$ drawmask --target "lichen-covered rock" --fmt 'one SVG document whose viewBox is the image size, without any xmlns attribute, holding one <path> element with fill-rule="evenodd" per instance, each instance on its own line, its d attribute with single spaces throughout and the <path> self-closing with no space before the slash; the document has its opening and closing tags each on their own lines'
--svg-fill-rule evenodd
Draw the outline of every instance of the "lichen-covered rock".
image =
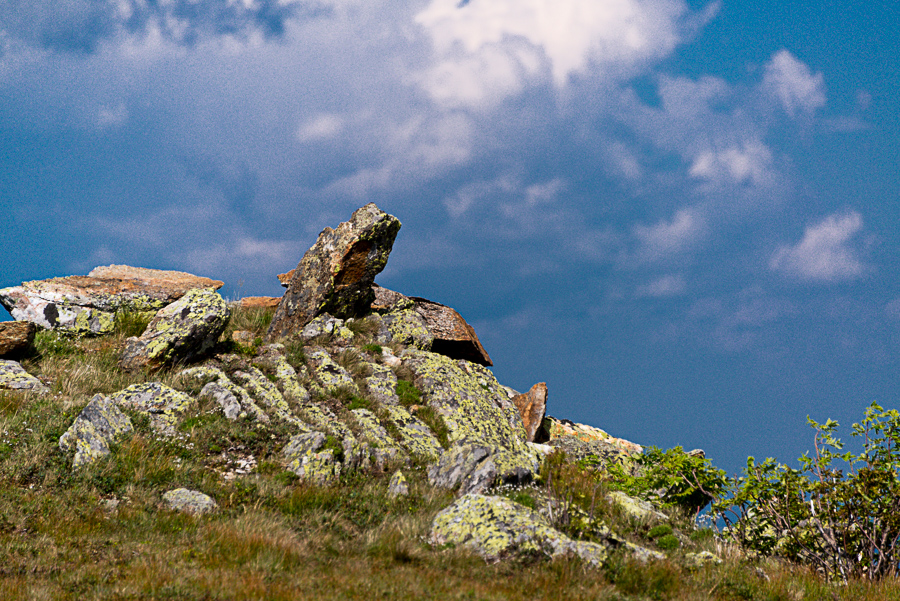
<svg viewBox="0 0 900 601">
<path fill-rule="evenodd" d="M 397 442 L 391 437 L 372 412 L 366 409 L 360 408 L 351 411 L 360 427 L 360 437 L 369 444 L 370 457 L 378 470 L 383 470 L 387 462 L 407 456 Z"/>
<path fill-rule="evenodd" d="M 487 448 L 497 476 L 504 480 L 518 480 L 537 469 L 538 463 L 532 451 L 526 445 L 525 432 L 518 411 L 488 368 L 463 360 L 456 360 L 434 353 L 407 349 L 401 356 L 405 364 L 416 376 L 415 383 L 427 404 L 441 414 L 450 432 L 451 445 L 470 445 Z"/>
<path fill-rule="evenodd" d="M 344 320 L 336 318 L 327 313 L 323 313 L 315 318 L 306 325 L 300 332 L 300 338 L 307 341 L 322 337 L 331 337 L 335 343 L 343 343 L 343 345 L 349 345 L 353 340 L 354 335 L 352 331 L 345 327 Z"/>
<path fill-rule="evenodd" d="M 599 448 L 615 447 L 624 454 L 629 455 L 642 453 L 642 447 L 635 443 L 611 436 L 601 429 L 567 420 L 562 420 L 547 416 L 543 421 L 540 431 L 535 440 L 539 442 L 546 442 L 553 444 L 554 439 L 566 436 L 572 436 L 588 443 L 598 442 L 605 443 Z"/>
<path fill-rule="evenodd" d="M 214 511 L 217 507 L 216 502 L 209 496 L 201 492 L 182 488 L 166 492 L 163 496 L 163 499 L 167 504 L 170 509 L 197 515 L 205 514 Z"/>
<path fill-rule="evenodd" d="M 413 309 L 404 309 L 383 315 L 383 321 L 391 334 L 392 342 L 418 349 L 427 351 L 431 348 L 434 338 L 427 328 L 424 319 Z"/>
<path fill-rule="evenodd" d="M 348 372 L 334 361 L 325 349 L 318 347 L 314 347 L 306 353 L 314 375 L 322 385 L 327 393 L 332 394 L 341 388 L 348 389 L 354 394 L 359 395 L 360 393 L 358 387 Z"/>
<path fill-rule="evenodd" d="M 273 297 L 260 296 L 256 297 L 245 297 L 237 301 L 241 308 L 246 309 L 275 309 L 281 300 L 281 297 Z"/>
<path fill-rule="evenodd" d="M 537 433 L 541 425 L 545 415 L 548 392 L 546 383 L 537 383 L 527 393 L 515 395 L 511 400 L 518 410 L 521 417 L 526 433 L 526 440 L 533 443 Z"/>
<path fill-rule="evenodd" d="M 29 390 L 40 393 L 48 392 L 48 388 L 35 377 L 27 372 L 18 362 L 10 360 L 4 360 L 0 359 L 0 389 L 21 390 Z"/>
<path fill-rule="evenodd" d="M 370 397 L 381 405 L 387 405 L 398 406 L 400 402 L 396 392 L 397 384 L 398 380 L 393 371 L 387 366 L 371 362 L 370 366 L 372 373 L 365 381 Z"/>
<path fill-rule="evenodd" d="M 516 553 L 542 553 L 551 557 L 564 556 L 576 556 L 592 566 L 599 567 L 606 562 L 608 555 L 606 547 L 596 543 L 572 540 L 550 526 L 545 517 L 534 511 L 503 497 L 498 497 L 470 494 L 462 497 L 437 514 L 433 522 L 431 536 L 433 543 L 440 545 L 449 543 L 469 547 L 487 559 L 496 559 Z"/>
<path fill-rule="evenodd" d="M 188 290 L 196 288 L 220 288 L 223 282 L 179 272 L 155 270 L 113 265 L 95 268 L 88 276 L 72 276 L 25 282 L 21 285 L 0 290 L 0 302 L 16 320 L 30 321 L 46 329 L 58 329 L 80 335 L 110 333 L 114 327 L 114 316 L 117 311 L 156 311 L 184 296 Z"/>
<path fill-rule="evenodd" d="M 239 418 L 242 412 L 242 408 L 240 402 L 234 394 L 218 382 L 209 382 L 200 390 L 199 397 L 200 400 L 211 400 L 217 403 L 221 407 L 226 418 L 233 421 Z"/>
<path fill-rule="evenodd" d="M 230 312 L 223 298 L 212 289 L 196 289 L 190 291 L 177 301 L 160 310 L 151 321 L 141 336 L 127 339 L 119 365 L 125 369 L 157 368 L 191 360 L 203 354 L 213 347 L 226 326 Z"/>
<path fill-rule="evenodd" d="M 5 357 L 24 354 L 33 349 L 33 343 L 37 329 L 37 327 L 34 323 L 26 321 L 12 321 L 10 322 L 0 322 L 0 357 Z"/>
<path fill-rule="evenodd" d="M 388 486 L 388 495 L 392 497 L 404 496 L 408 496 L 409 492 L 409 487 L 406 479 L 401 470 L 397 470 L 390 479 Z"/>
<path fill-rule="evenodd" d="M 388 419 L 400 437 L 399 443 L 409 454 L 430 462 L 437 460 L 443 452 L 440 443 L 426 424 L 408 412 L 403 406 L 385 406 L 383 409 Z"/>
<path fill-rule="evenodd" d="M 622 509 L 626 513 L 637 520 L 648 521 L 660 521 L 665 522 L 669 520 L 668 516 L 658 510 L 650 503 L 644 500 L 634 498 L 621 491 L 613 491 L 608 494 L 607 498 Z"/>
<path fill-rule="evenodd" d="M 565 452 L 567 457 L 573 461 L 584 461 L 598 469 L 603 469 L 613 464 L 617 464 L 625 468 L 627 472 L 632 472 L 635 465 L 628 453 L 622 451 L 621 447 L 602 440 L 586 441 L 571 435 L 564 435 L 549 441 L 548 446 Z"/>
<path fill-rule="evenodd" d="M 458 444 L 453 446 L 441 456 L 437 463 L 429 467 L 428 472 L 429 483 L 438 488 L 454 489 L 459 487 L 459 494 L 482 493 L 492 486 L 499 475 L 496 466 L 491 458 L 494 449 L 490 447 L 467 444 Z M 526 480 L 530 475 L 530 471 L 522 470 L 514 475 Z"/>
<path fill-rule="evenodd" d="M 488 353 L 481 344 L 475 331 L 455 309 L 423 298 L 413 297 L 414 309 L 422 318 L 426 329 L 433 338 L 430 350 L 454 359 L 464 359 L 482 365 L 489 366 L 493 365 Z"/>
<path fill-rule="evenodd" d="M 718 565 L 723 563 L 723 560 L 714 554 L 708 551 L 695 552 L 686 553 L 684 557 L 684 561 L 687 567 L 694 570 L 700 569 L 708 565 Z"/>
<path fill-rule="evenodd" d="M 394 311 L 412 308 L 414 304 L 413 300 L 398 292 L 382 287 L 377 284 L 373 284 L 373 300 L 370 306 L 371 311 L 379 313 L 388 313 Z"/>
<path fill-rule="evenodd" d="M 270 408 L 279 418 L 293 423 L 299 421 L 292 412 L 290 407 L 275 384 L 268 379 L 260 370 L 251 366 L 247 371 L 236 371 L 233 376 L 255 400 Z"/>
<path fill-rule="evenodd" d="M 148 415 L 150 419 L 150 425 L 156 432 L 168 436 L 174 435 L 176 426 L 185 412 L 193 406 L 195 401 L 188 395 L 158 382 L 149 382 L 130 386 L 112 396 L 111 400 L 119 405 Z"/>
<path fill-rule="evenodd" d="M 336 461 L 332 449 L 319 451 L 325 445 L 326 439 L 325 434 L 318 432 L 310 432 L 295 436 L 290 440 L 283 452 L 286 468 L 304 480 L 322 484 L 331 482 L 340 476 L 340 463 Z"/>
<path fill-rule="evenodd" d="M 263 423 L 269 423 L 270 419 L 263 409 L 258 406 L 243 387 L 233 383 L 228 377 L 226 373 L 219 369 L 208 365 L 202 365 L 183 370 L 178 374 L 184 378 L 193 379 L 205 383 L 214 382 L 220 386 L 238 401 L 242 410 L 238 416 L 242 418 L 249 416 Z"/>
<path fill-rule="evenodd" d="M 255 362 L 273 371 L 279 389 L 287 401 L 300 405 L 308 404 L 310 400 L 310 394 L 300 383 L 298 371 L 286 360 L 284 346 L 280 344 L 269 344 L 260 348 Z"/>
<path fill-rule="evenodd" d="M 77 468 L 93 462 L 111 452 L 108 446 L 134 430 L 129 417 L 120 411 L 113 400 L 97 393 L 76 418 L 71 426 L 59 439 L 59 448 L 64 451 L 75 451 L 73 467 Z"/>
<path fill-rule="evenodd" d="M 353 317 L 367 313 L 374 298 L 372 287 L 375 277 L 386 265 L 394 240 L 401 226 L 399 220 L 383 212 L 372 202 L 354 212 L 349 221 L 342 223 L 335 229 L 325 228 L 315 243 L 305 254 L 295 271 L 283 299 L 277 308 L 267 335 L 272 340 L 299 331 L 316 316 L 327 312 L 339 318 Z"/>
</svg>

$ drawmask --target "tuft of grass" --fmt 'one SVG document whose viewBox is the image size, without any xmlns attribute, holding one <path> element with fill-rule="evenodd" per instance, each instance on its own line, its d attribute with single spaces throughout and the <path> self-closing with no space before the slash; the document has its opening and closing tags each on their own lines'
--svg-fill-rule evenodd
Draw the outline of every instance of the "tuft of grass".
<svg viewBox="0 0 900 601">
<path fill-rule="evenodd" d="M 366 317 L 366 318 L 349 319 L 345 322 L 345 326 L 357 336 L 362 338 L 364 340 L 370 340 L 379 330 L 379 325 L 377 322 Z"/>
<path fill-rule="evenodd" d="M 371 368 L 359 352 L 356 349 L 350 348 L 342 351 L 335 357 L 335 361 L 348 372 L 355 381 L 360 380 L 372 374 Z"/>
<path fill-rule="evenodd" d="M 427 425 L 431 430 L 443 448 L 448 449 L 450 444 L 449 437 L 450 431 L 443 418 L 436 410 L 428 406 L 420 406 L 414 415 Z"/>
<path fill-rule="evenodd" d="M 401 404 L 407 409 L 414 405 L 417 405 L 421 403 L 421 393 L 410 380 L 399 379 L 397 383 L 396 391 Z"/>
<path fill-rule="evenodd" d="M 369 352 L 377 356 L 382 355 L 383 351 L 383 347 L 378 344 L 371 343 L 363 346 L 362 350 Z"/>
<path fill-rule="evenodd" d="M 116 312 L 114 320 L 114 335 L 122 338 L 126 338 L 135 336 L 138 337 L 143 333 L 150 322 L 157 312 L 152 311 L 141 311 L 121 310 Z"/>
</svg>

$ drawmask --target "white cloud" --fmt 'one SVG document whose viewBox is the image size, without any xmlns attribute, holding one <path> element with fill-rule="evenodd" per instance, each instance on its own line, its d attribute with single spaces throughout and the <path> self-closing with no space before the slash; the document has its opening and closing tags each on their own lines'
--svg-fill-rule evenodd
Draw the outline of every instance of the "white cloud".
<svg viewBox="0 0 900 601">
<path fill-rule="evenodd" d="M 433 99 L 442 103 L 476 105 L 519 92 L 526 78 L 548 69 L 553 83 L 559 88 L 564 87 L 573 75 L 595 70 L 604 76 L 616 78 L 632 73 L 643 64 L 669 55 L 682 38 L 689 11 L 682 0 L 607 0 L 603 2 L 585 2 L 581 0 L 558 0 L 552 3 L 545 0 L 475 0 L 462 4 L 457 0 L 434 0 L 414 18 L 431 36 L 438 62 L 423 78 L 422 86 Z"/>
<path fill-rule="evenodd" d="M 799 60 L 786 50 L 779 50 L 766 66 L 763 81 L 764 87 L 779 100 L 785 111 L 791 116 L 795 116 L 799 113 L 812 113 L 826 104 L 826 97 L 823 77 L 821 73 L 813 75 L 808 66 Z"/>
<path fill-rule="evenodd" d="M 561 192 L 565 189 L 566 185 L 565 181 L 559 178 L 556 178 L 547 182 L 536 184 L 529 186 L 525 189 L 525 204 L 531 206 L 553 202 Z"/>
<path fill-rule="evenodd" d="M 677 296 L 683 294 L 686 290 L 686 284 L 683 276 L 677 275 L 669 274 L 636 288 L 635 295 L 639 297 L 650 297 L 657 298 Z"/>
<path fill-rule="evenodd" d="M 449 214 L 455 218 L 461 217 L 478 203 L 492 199 L 496 201 L 499 195 L 508 196 L 520 188 L 520 183 L 514 178 L 508 175 L 503 175 L 493 180 L 477 181 L 464 186 L 451 195 L 444 198 L 443 203 Z"/>
<path fill-rule="evenodd" d="M 101 129 L 105 128 L 118 126 L 123 124 L 128 120 L 129 114 L 127 107 L 122 102 L 114 106 L 101 106 L 98 112 L 97 119 L 97 124 Z"/>
<path fill-rule="evenodd" d="M 662 260 L 684 251 L 698 241 L 703 234 L 705 227 L 702 219 L 696 213 L 689 209 L 682 209 L 677 212 L 671 221 L 661 221 L 652 226 L 637 225 L 634 229 L 634 234 L 641 244 L 637 254 L 638 258 L 645 261 L 655 261 Z"/>
<path fill-rule="evenodd" d="M 343 128 L 344 122 L 339 116 L 332 114 L 320 114 L 300 126 L 297 133 L 298 139 L 303 142 L 318 141 L 332 138 L 339 134 Z"/>
<path fill-rule="evenodd" d="M 853 279 L 861 276 L 867 268 L 858 256 L 858 252 L 850 246 L 851 239 L 863 229 L 863 218 L 856 212 L 850 212 L 842 215 L 835 214 L 814 225 L 806 227 L 802 240 L 794 246 L 784 245 L 775 252 L 770 261 L 770 268 L 788 275 L 804 279 L 830 282 Z"/>
<path fill-rule="evenodd" d="M 694 161 L 689 170 L 689 174 L 693 177 L 716 181 L 732 181 L 738 183 L 747 183 L 755 185 L 765 185 L 771 178 L 772 154 L 766 145 L 757 140 L 752 140 L 741 145 L 729 147 L 718 151 L 709 150 L 701 152 Z"/>
</svg>

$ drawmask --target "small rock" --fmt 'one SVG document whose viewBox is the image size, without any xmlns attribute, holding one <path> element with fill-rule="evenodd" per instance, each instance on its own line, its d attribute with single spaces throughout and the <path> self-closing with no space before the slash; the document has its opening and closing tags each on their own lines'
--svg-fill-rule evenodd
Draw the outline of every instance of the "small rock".
<svg viewBox="0 0 900 601">
<path fill-rule="evenodd" d="M 275 309 L 281 300 L 281 297 L 272 297 L 260 296 L 258 297 L 244 297 L 239 302 L 240 307 L 244 309 Z"/>
<path fill-rule="evenodd" d="M 186 394 L 171 388 L 158 382 L 149 382 L 130 386 L 110 397 L 116 404 L 147 414 L 150 418 L 151 427 L 160 434 L 167 436 L 174 435 L 176 426 L 183 414 L 194 404 L 194 400 Z"/>
<path fill-rule="evenodd" d="M 235 420 L 240 416 L 242 409 L 240 402 L 235 395 L 221 384 L 217 382 L 208 382 L 201 390 L 199 396 L 199 400 L 213 400 L 221 407 L 226 418 L 230 420 Z"/>
<path fill-rule="evenodd" d="M 412 309 L 405 309 L 385 314 L 382 319 L 391 335 L 391 342 L 425 351 L 430 350 L 434 339 L 433 335 L 429 332 L 421 315 Z"/>
<path fill-rule="evenodd" d="M 517 408 L 521 417 L 526 433 L 526 441 L 533 442 L 545 416 L 546 406 L 548 393 L 546 383 L 538 383 L 531 388 L 528 393 L 520 394 L 515 396 L 511 399 Z"/>
<path fill-rule="evenodd" d="M 299 331 L 317 315 L 327 312 L 339 318 L 353 317 L 367 313 L 374 298 L 372 287 L 375 276 L 385 268 L 395 237 L 401 226 L 399 220 L 383 212 L 372 202 L 353 213 L 349 221 L 342 223 L 335 229 L 325 228 L 313 246 L 307 251 L 297 267 L 284 296 L 275 313 L 267 335 L 270 341 Z"/>
<path fill-rule="evenodd" d="M 221 296 L 211 289 L 196 289 L 190 291 L 177 301 L 159 311 L 139 338 L 132 337 L 127 340 L 119 365 L 124 369 L 158 368 L 180 362 L 187 362 L 205 353 L 214 346 L 227 323 L 230 312 Z"/>
<path fill-rule="evenodd" d="M 388 485 L 388 495 L 392 497 L 403 496 L 407 496 L 409 493 L 409 487 L 406 479 L 401 470 L 397 470 L 393 475 Z"/>
<path fill-rule="evenodd" d="M 336 318 L 327 313 L 323 313 L 315 318 L 302 329 L 300 335 L 301 340 L 309 341 L 321 337 L 333 337 L 339 342 L 350 344 L 354 336 L 353 332 L 344 326 L 344 320 Z"/>
<path fill-rule="evenodd" d="M 536 437 L 536 442 L 548 442 L 552 444 L 553 439 L 565 436 L 572 436 L 589 443 L 597 441 L 613 446 L 626 455 L 642 453 L 642 447 L 635 443 L 622 439 L 614 437 L 602 430 L 588 425 L 576 423 L 569 420 L 555 418 L 548 416 L 543 421 L 540 432 Z"/>
<path fill-rule="evenodd" d="M 332 393 L 341 388 L 349 389 L 354 394 L 359 395 L 360 391 L 350 374 L 333 360 L 326 350 L 320 347 L 312 347 L 307 353 L 308 359 L 312 367 L 314 375 L 322 385 L 327 393 Z"/>
<path fill-rule="evenodd" d="M 684 559 L 687 566 L 692 569 L 699 569 L 707 565 L 718 565 L 723 563 L 724 561 L 709 551 L 685 553 Z"/>
<path fill-rule="evenodd" d="M 251 347 L 254 341 L 254 337 L 253 333 L 247 330 L 235 330 L 232 334 L 231 338 L 236 343 L 245 347 Z"/>
<path fill-rule="evenodd" d="M 60 449 L 64 451 L 76 450 L 72 466 L 76 468 L 93 462 L 111 452 L 108 446 L 134 430 L 129 417 L 121 412 L 113 400 L 97 393 L 76 418 L 72 425 L 60 438 L 58 444 Z"/>
<path fill-rule="evenodd" d="M 166 492 L 162 497 L 170 509 L 197 515 L 205 514 L 214 511 L 217 507 L 216 502 L 209 496 L 201 492 L 182 488 Z"/>
<path fill-rule="evenodd" d="M 0 359 L 0 389 L 21 390 L 31 390 L 35 392 L 42 393 L 50 391 L 40 380 L 30 374 L 16 361 Z"/>
<path fill-rule="evenodd" d="M 26 354 L 32 349 L 37 327 L 34 323 L 27 321 L 13 321 L 9 322 L 0 322 L 0 357 Z"/>
<path fill-rule="evenodd" d="M 633 498 L 621 491 L 614 491 L 607 495 L 608 499 L 617 505 L 628 514 L 632 517 L 640 520 L 668 522 L 668 516 L 661 512 L 650 503 L 640 499 Z"/>
</svg>

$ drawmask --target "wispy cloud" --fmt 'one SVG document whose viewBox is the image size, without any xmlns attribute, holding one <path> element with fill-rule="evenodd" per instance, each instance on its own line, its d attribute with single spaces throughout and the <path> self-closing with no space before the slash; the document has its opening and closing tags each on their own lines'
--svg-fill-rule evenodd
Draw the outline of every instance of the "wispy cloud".
<svg viewBox="0 0 900 601">
<path fill-rule="evenodd" d="M 852 239 L 863 229 L 863 220 L 859 213 L 852 211 L 844 214 L 834 214 L 817 223 L 806 228 L 802 239 L 797 244 L 781 246 L 773 255 L 769 264 L 772 269 L 786 275 L 814 281 L 833 282 L 858 278 L 863 275 L 867 268 L 859 256 L 859 252 L 852 246 Z"/>
<path fill-rule="evenodd" d="M 826 98 L 824 80 L 822 73 L 814 74 L 806 64 L 799 60 L 787 50 L 781 50 L 774 55 L 766 66 L 762 85 L 779 101 L 786 112 L 793 117 L 802 112 L 809 114 L 826 105 Z"/>
<path fill-rule="evenodd" d="M 705 228 L 703 219 L 695 212 L 689 209 L 683 209 L 676 212 L 671 221 L 663 220 L 651 226 L 639 225 L 635 226 L 633 232 L 640 244 L 636 254 L 638 260 L 652 262 L 663 260 L 678 254 L 690 248 L 702 237 Z"/>
<path fill-rule="evenodd" d="M 720 150 L 705 150 L 698 155 L 689 169 L 689 174 L 693 177 L 716 181 L 727 181 L 760 185 L 767 183 L 772 177 L 772 154 L 768 147 L 758 140 L 751 140 L 740 145 L 730 147 Z"/>
<path fill-rule="evenodd" d="M 635 291 L 635 296 L 640 297 L 662 298 L 683 295 L 686 291 L 686 283 L 684 277 L 679 274 L 669 274 L 637 287 Z"/>
</svg>

